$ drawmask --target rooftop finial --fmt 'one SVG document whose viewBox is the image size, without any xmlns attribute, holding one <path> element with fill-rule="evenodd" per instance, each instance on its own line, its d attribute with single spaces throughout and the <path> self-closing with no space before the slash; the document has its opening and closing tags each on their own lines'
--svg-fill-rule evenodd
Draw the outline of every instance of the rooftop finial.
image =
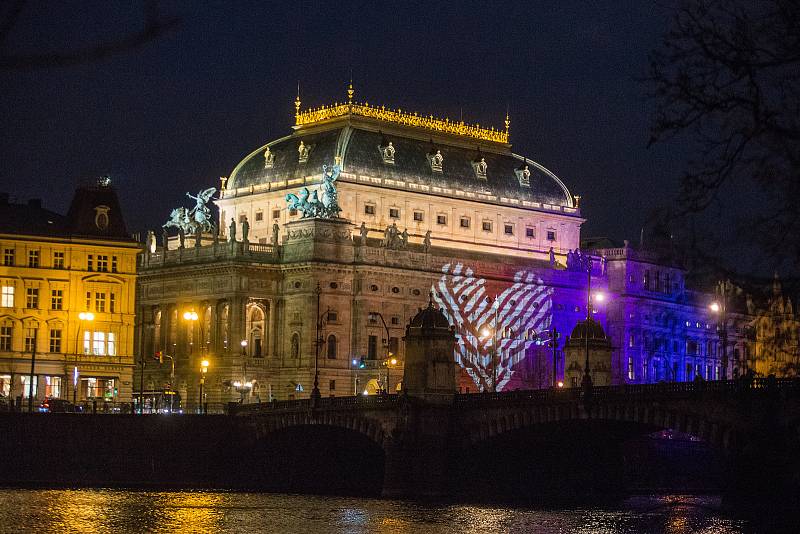
<svg viewBox="0 0 800 534">
<path fill-rule="evenodd" d="M 298 117 L 299 116 L 301 103 L 300 96 L 300 84 L 298 80 L 297 89 L 297 95 L 294 103 L 296 110 L 296 117 Z"/>
<path fill-rule="evenodd" d="M 506 117 L 504 122 L 505 126 L 505 132 L 507 136 L 509 132 L 510 123 L 509 108 L 507 104 L 507 110 Z"/>
<path fill-rule="evenodd" d="M 352 76 L 347 90 L 348 98 L 348 103 L 351 104 L 353 99 L 354 94 L 354 90 L 352 82 Z"/>
</svg>

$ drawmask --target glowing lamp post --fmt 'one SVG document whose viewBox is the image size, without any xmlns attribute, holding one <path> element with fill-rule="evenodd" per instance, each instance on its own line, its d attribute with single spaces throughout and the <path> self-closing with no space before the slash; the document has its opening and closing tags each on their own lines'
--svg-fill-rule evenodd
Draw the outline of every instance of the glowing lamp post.
<svg viewBox="0 0 800 534">
<path fill-rule="evenodd" d="M 193 311 L 186 311 L 183 315 L 183 317 L 188 323 L 192 325 L 198 321 L 198 316 L 197 312 Z M 192 354 L 193 344 L 192 340 L 189 343 L 190 350 L 190 354 Z"/>
<path fill-rule="evenodd" d="M 75 364 L 73 372 L 73 407 L 77 401 L 77 392 L 79 373 L 77 364 L 78 358 L 78 353 L 80 334 L 84 322 L 92 322 L 94 319 L 94 314 L 90 312 L 80 312 L 78 316 L 80 324 L 76 334 L 75 357 Z M 89 341 L 91 344 L 91 337 Z"/>
<path fill-rule="evenodd" d="M 204 389 L 205 377 L 208 370 L 209 364 L 208 360 L 202 360 L 200 363 L 201 367 L 200 370 L 201 374 L 200 381 L 200 406 L 201 414 L 205 414 L 207 411 L 204 407 Z"/>
<path fill-rule="evenodd" d="M 726 310 L 726 283 L 720 282 L 717 288 L 717 294 L 721 297 L 719 301 L 712 302 L 709 307 L 710 311 L 717 316 L 717 330 L 721 345 L 721 356 L 722 378 L 725 381 L 728 377 L 727 368 L 728 368 L 727 345 Z"/>
<path fill-rule="evenodd" d="M 390 368 L 396 366 L 399 361 L 389 353 L 390 358 L 382 364 L 386 367 L 386 393 L 389 394 L 390 392 Z"/>
</svg>

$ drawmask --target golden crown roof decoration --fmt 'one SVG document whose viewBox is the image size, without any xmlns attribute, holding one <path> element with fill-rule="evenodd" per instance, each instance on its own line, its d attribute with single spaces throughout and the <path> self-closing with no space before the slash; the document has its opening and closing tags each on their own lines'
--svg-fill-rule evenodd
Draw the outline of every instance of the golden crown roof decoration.
<svg viewBox="0 0 800 534">
<path fill-rule="evenodd" d="M 397 124 L 462 136 L 470 137 L 486 141 L 501 143 L 508 143 L 510 122 L 506 116 L 505 131 L 466 124 L 462 121 L 457 122 L 413 113 L 390 109 L 383 106 L 378 107 L 363 103 L 350 102 L 342 104 L 337 103 L 332 105 L 309 109 L 303 112 L 299 112 L 299 96 L 296 103 L 296 127 L 320 122 L 330 119 L 350 115 L 355 115 Z M 347 97 L 352 98 L 352 84 Z"/>
</svg>

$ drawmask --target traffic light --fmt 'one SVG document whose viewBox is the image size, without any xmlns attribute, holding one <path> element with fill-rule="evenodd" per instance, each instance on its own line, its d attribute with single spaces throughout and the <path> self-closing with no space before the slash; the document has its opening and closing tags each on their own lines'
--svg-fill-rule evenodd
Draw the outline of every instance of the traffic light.
<svg viewBox="0 0 800 534">
<path fill-rule="evenodd" d="M 359 370 L 360 369 L 362 369 L 366 368 L 366 362 L 364 357 L 362 356 L 358 365 Z"/>
<path fill-rule="evenodd" d="M 162 363 L 163 365 L 163 351 L 157 351 L 155 354 L 155 359 L 157 359 L 161 365 Z"/>
</svg>

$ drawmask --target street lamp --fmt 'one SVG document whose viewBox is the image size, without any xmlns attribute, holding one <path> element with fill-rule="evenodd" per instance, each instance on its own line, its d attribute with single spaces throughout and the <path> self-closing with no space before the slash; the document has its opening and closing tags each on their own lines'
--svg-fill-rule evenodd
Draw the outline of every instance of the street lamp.
<svg viewBox="0 0 800 534">
<path fill-rule="evenodd" d="M 728 281 L 719 281 L 714 291 L 718 295 L 718 300 L 711 303 L 709 307 L 710 311 L 717 315 L 717 331 L 720 339 L 722 352 L 721 357 L 722 379 L 727 381 L 728 375 L 727 369 L 728 367 L 727 342 L 727 297 L 732 284 Z"/>
<path fill-rule="evenodd" d="M 79 326 L 76 333 L 75 356 L 75 365 L 73 371 L 73 407 L 77 401 L 77 390 L 79 373 L 77 364 L 78 362 L 78 352 L 80 335 L 84 322 L 92 322 L 94 319 L 94 314 L 90 312 L 81 312 L 78 314 L 79 322 Z M 91 337 L 89 340 L 91 348 Z"/>
<path fill-rule="evenodd" d="M 393 367 L 397 365 L 398 361 L 394 356 L 393 358 L 390 352 L 389 355 L 390 358 L 386 360 L 383 364 L 386 368 L 386 393 L 389 394 L 390 392 L 390 367 Z"/>
<path fill-rule="evenodd" d="M 198 316 L 197 312 L 192 310 L 193 311 L 188 311 L 184 312 L 183 316 L 184 320 L 188 321 L 192 325 L 198 321 Z M 194 331 L 192 337 L 192 341 L 189 341 L 190 355 L 191 355 L 193 351 L 193 347 Z"/>
<path fill-rule="evenodd" d="M 380 312 L 369 312 L 368 319 L 373 322 L 376 318 L 380 318 L 382 325 L 384 328 L 386 336 L 385 340 L 386 352 L 387 356 L 384 365 L 387 365 L 389 358 L 390 360 L 391 354 L 389 351 L 389 345 L 390 333 L 387 325 L 384 318 Z M 388 393 L 388 382 L 387 384 L 387 395 Z M 378 372 L 378 378 L 380 375 Z M 388 375 L 388 369 L 387 372 Z"/>
<path fill-rule="evenodd" d="M 200 392 L 200 408 L 201 414 L 205 414 L 208 410 L 204 408 L 204 391 L 205 376 L 207 372 L 209 365 L 208 360 L 202 360 L 200 363 L 201 367 Z"/>
</svg>

